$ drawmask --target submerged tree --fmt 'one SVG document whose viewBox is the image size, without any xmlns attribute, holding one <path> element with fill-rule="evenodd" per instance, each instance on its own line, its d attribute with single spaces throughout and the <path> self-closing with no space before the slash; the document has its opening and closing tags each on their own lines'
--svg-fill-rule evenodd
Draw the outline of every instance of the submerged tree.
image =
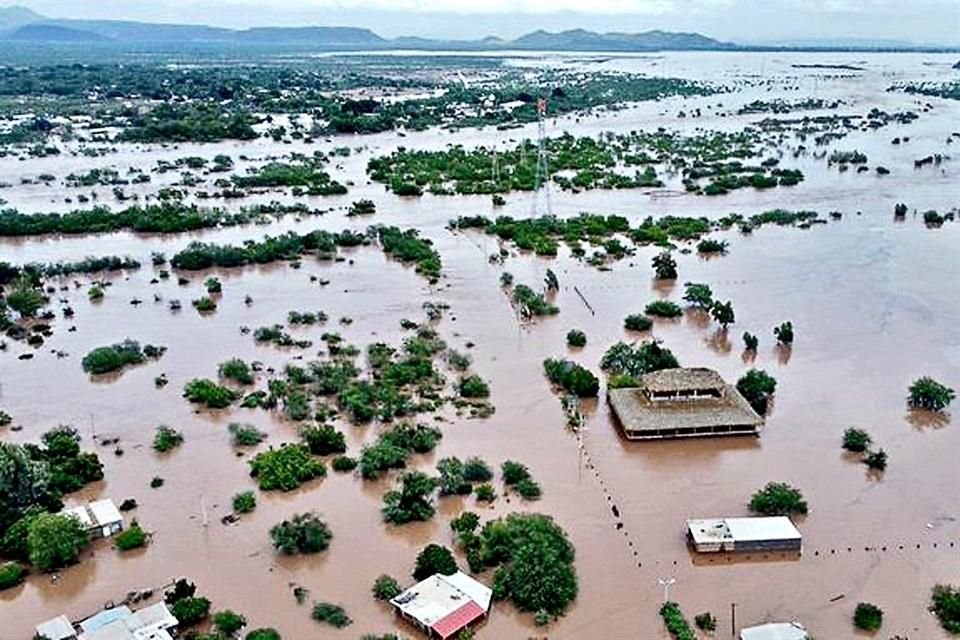
<svg viewBox="0 0 960 640">
<path fill-rule="evenodd" d="M 669 251 L 665 251 L 655 256 L 652 260 L 652 265 L 655 271 L 655 275 L 656 279 L 668 280 L 677 278 L 677 265 L 672 255 Z"/>
<path fill-rule="evenodd" d="M 706 311 L 712 307 L 714 302 L 712 290 L 708 284 L 688 282 L 685 285 L 685 291 L 683 299 L 699 309 Z"/>
<path fill-rule="evenodd" d="M 750 510 L 765 516 L 778 516 L 796 514 L 807 514 L 808 506 L 799 490 L 786 483 L 770 482 L 762 489 L 753 494 L 749 504 Z"/>
<path fill-rule="evenodd" d="M 395 490 L 389 491 L 384 495 L 382 513 L 385 521 L 399 525 L 414 521 L 425 521 L 433 517 L 435 510 L 430 501 L 430 495 L 437 486 L 437 480 L 417 471 L 404 473 L 401 479 L 402 486 L 399 491 Z"/>
<path fill-rule="evenodd" d="M 725 330 L 728 325 L 735 322 L 735 314 L 732 305 L 730 301 L 723 303 L 716 301 L 711 308 L 710 312 L 713 319 L 723 326 Z"/>
<path fill-rule="evenodd" d="M 955 399 L 955 391 L 930 377 L 924 376 L 914 381 L 910 387 L 907 400 L 910 407 L 937 411 L 945 409 Z"/>
</svg>

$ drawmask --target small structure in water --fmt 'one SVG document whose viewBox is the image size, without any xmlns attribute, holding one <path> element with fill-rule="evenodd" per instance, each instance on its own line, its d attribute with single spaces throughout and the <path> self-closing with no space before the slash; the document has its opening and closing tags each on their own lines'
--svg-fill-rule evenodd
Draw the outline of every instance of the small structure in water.
<svg viewBox="0 0 960 640">
<path fill-rule="evenodd" d="M 102 499 L 88 504 L 67 509 L 60 513 L 76 517 L 84 526 L 93 539 L 109 537 L 123 530 L 124 526 L 124 520 L 115 503 L 110 499 Z"/>
<path fill-rule="evenodd" d="M 687 521 L 688 536 L 696 551 L 703 553 L 716 552 L 758 552 L 771 551 L 802 552 L 802 536 L 790 519 L 784 516 L 754 517 L 699 519 L 692 519 Z"/>
<path fill-rule="evenodd" d="M 734 387 L 726 383 L 717 372 L 705 368 L 672 368 L 644 374 L 639 378 L 637 387 L 627 387 L 607 390 L 607 399 L 617 418 L 626 438 L 633 440 L 732 435 L 758 435 L 764 421 Z"/>
<path fill-rule="evenodd" d="M 809 640 L 811 638 L 803 626 L 798 623 L 792 622 L 787 623 L 771 623 L 742 629 L 740 633 L 740 640 Z"/>
<path fill-rule="evenodd" d="M 486 618 L 490 610 L 492 595 L 491 589 L 462 572 L 458 571 L 451 575 L 435 574 L 411 587 L 390 601 L 400 615 L 414 624 L 430 637 L 442 640 L 456 636 L 464 629 L 477 622 Z"/>
<path fill-rule="evenodd" d="M 170 631 L 178 625 L 178 620 L 172 615 L 165 603 L 160 602 L 133 612 L 126 605 L 103 610 L 74 626 L 64 614 L 35 626 L 36 636 L 51 640 L 173 640 Z"/>
</svg>

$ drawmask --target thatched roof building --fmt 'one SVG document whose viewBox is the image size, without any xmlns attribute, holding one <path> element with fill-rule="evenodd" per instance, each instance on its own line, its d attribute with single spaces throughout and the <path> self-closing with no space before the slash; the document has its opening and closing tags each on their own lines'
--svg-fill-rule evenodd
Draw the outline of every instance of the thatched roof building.
<svg viewBox="0 0 960 640">
<path fill-rule="evenodd" d="M 704 368 L 673 368 L 650 373 L 639 377 L 639 386 L 607 390 L 607 398 L 627 439 L 651 439 L 727 435 L 757 435 L 764 421 L 734 387 L 726 383 L 715 371 Z"/>
</svg>

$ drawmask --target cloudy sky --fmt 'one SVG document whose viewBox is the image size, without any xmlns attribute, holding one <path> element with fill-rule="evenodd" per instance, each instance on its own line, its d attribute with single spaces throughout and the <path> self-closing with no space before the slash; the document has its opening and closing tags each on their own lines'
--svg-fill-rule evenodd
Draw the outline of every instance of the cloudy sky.
<svg viewBox="0 0 960 640">
<path fill-rule="evenodd" d="M 25 6 L 51 17 L 113 19 L 206 24 L 238 28 L 261 26 L 346 25 L 368 27 L 385 36 L 411 35 L 471 39 L 492 35 L 511 38 L 536 29 L 559 30 L 579 27 L 599 31 L 641 31 L 651 29 L 697 31 L 719 39 L 743 42 L 759 42 L 771 40 L 876 39 L 906 40 L 921 43 L 960 44 L 960 0 L 0 0 L 1 4 Z"/>
</svg>

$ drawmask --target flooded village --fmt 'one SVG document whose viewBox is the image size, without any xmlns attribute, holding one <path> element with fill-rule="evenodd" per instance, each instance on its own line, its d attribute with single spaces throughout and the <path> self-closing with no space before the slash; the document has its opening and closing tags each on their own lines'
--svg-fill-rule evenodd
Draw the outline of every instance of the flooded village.
<svg viewBox="0 0 960 640">
<path fill-rule="evenodd" d="M 960 378 L 960 94 L 956 52 L 693 51 L 606 53 L 576 51 L 243 53 L 215 55 L 199 52 L 57 62 L 28 51 L 0 68 L 0 640 L 403 638 L 948 639 L 960 632 L 960 428 L 952 414 Z"/>
</svg>

